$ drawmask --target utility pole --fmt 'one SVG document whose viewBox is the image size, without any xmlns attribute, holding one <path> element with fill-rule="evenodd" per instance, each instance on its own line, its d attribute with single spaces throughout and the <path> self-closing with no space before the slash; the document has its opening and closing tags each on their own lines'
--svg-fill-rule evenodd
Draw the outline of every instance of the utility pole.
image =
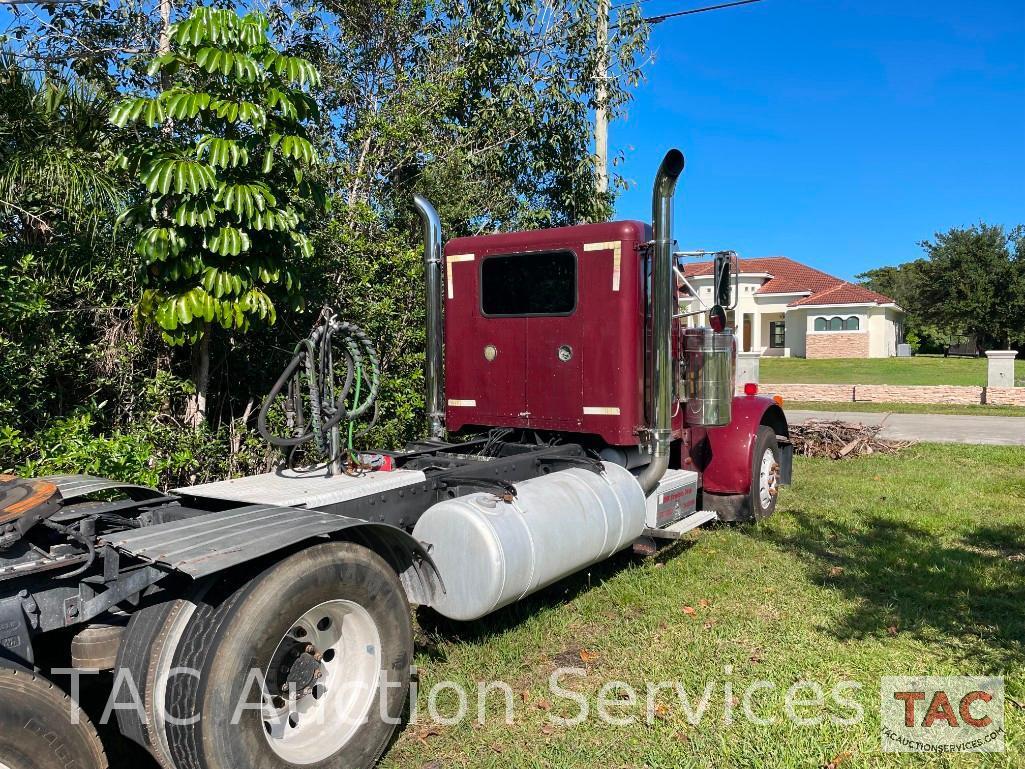
<svg viewBox="0 0 1025 769">
<path fill-rule="evenodd" d="M 596 34 L 596 46 L 598 61 L 595 89 L 596 106 L 595 115 L 595 125 L 596 189 L 600 195 L 608 192 L 608 111 L 607 107 L 608 63 L 608 37 L 610 26 L 609 19 L 611 7 L 611 0 L 598 0 L 597 5 Z M 651 26 L 679 17 L 756 3 L 762 0 L 731 0 L 719 4 L 649 17 L 642 20 Z M 637 0 L 639 4 L 648 0 Z"/>
<path fill-rule="evenodd" d="M 597 192 L 603 196 L 608 190 L 608 122 L 607 99 L 608 43 L 610 0 L 598 0 L 597 36 L 598 68 L 596 87 L 595 143 Z"/>
</svg>

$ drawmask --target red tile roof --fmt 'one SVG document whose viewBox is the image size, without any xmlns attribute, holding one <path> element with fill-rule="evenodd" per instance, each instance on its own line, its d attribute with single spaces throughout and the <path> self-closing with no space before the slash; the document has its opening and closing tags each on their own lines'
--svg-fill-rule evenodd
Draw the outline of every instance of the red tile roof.
<svg viewBox="0 0 1025 769">
<path fill-rule="evenodd" d="M 894 300 L 886 296 L 870 290 L 863 286 L 844 282 L 833 287 L 791 303 L 787 306 L 794 307 L 808 305 L 877 304 L 893 304 Z"/>
<path fill-rule="evenodd" d="M 804 285 L 796 281 L 783 278 L 773 277 L 759 287 L 755 293 L 760 295 L 771 294 L 784 294 L 807 293 L 811 291 Z"/>
<path fill-rule="evenodd" d="M 826 304 L 893 304 L 892 299 L 855 284 L 850 283 L 785 257 L 766 257 L 739 260 L 740 273 L 764 273 L 772 276 L 754 292 L 761 295 L 804 292 L 809 291 L 811 295 L 792 302 L 787 306 Z M 684 265 L 684 276 L 699 276 L 711 274 L 712 262 L 700 262 Z"/>
</svg>

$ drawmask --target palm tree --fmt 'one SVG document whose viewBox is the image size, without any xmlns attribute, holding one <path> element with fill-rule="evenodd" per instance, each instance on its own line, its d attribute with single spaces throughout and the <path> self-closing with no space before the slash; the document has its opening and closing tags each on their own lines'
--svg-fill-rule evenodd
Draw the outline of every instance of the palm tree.
<svg viewBox="0 0 1025 769">
<path fill-rule="evenodd" d="M 23 69 L 11 52 L 0 52 L 0 213 L 0 230 L 28 244 L 49 243 L 58 229 L 70 234 L 92 235 L 101 223 L 112 221 L 125 202 L 125 194 L 111 159 L 114 154 L 108 117 L 110 104 L 81 83 L 37 77 Z"/>
</svg>

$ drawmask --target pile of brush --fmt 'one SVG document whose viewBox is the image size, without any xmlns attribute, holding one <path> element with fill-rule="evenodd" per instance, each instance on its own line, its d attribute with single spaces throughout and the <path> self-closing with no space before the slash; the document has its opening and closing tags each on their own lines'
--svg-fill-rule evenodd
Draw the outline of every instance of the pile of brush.
<svg viewBox="0 0 1025 769">
<path fill-rule="evenodd" d="M 877 426 L 868 426 L 839 421 L 819 420 L 810 420 L 801 425 L 791 425 L 790 430 L 790 438 L 794 447 L 794 454 L 798 456 L 829 458 L 836 460 L 877 453 L 893 454 L 911 445 L 912 441 L 887 441 L 876 437 L 881 428 Z"/>
</svg>

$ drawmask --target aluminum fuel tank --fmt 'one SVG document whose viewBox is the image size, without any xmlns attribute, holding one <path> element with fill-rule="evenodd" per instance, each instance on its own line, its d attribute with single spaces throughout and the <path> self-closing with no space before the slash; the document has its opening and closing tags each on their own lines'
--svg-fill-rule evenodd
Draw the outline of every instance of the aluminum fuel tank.
<svg viewBox="0 0 1025 769">
<path fill-rule="evenodd" d="M 606 462 L 604 475 L 577 468 L 556 472 L 516 484 L 517 496 L 508 504 L 491 493 L 476 493 L 438 503 L 427 510 L 416 525 L 412 536 L 430 547 L 430 551 L 445 585 L 446 593 L 435 600 L 432 607 L 446 617 L 458 620 L 474 620 L 524 597 L 584 567 L 604 559 L 625 548 L 641 535 L 645 526 L 645 498 L 639 485 L 628 469 Z"/>
</svg>

